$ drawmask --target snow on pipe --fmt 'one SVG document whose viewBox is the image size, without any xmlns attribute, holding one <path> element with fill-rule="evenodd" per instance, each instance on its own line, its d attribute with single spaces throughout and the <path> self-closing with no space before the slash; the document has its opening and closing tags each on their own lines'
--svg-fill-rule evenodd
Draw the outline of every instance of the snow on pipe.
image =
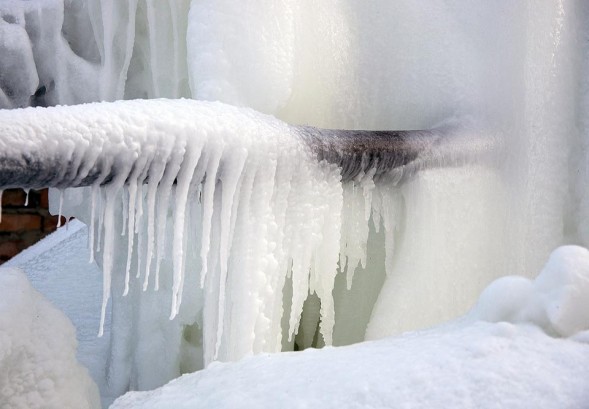
<svg viewBox="0 0 589 409">
<path fill-rule="evenodd" d="M 166 101 L 137 100 L 86 104 L 78 106 L 65 106 L 0 110 L 0 189 L 15 188 L 63 188 L 110 184 L 121 177 L 129 184 L 133 173 L 144 173 L 144 183 L 164 171 L 152 150 L 154 141 L 159 140 L 167 145 L 173 141 L 177 144 L 172 150 L 185 144 L 190 135 L 173 135 L 174 127 L 156 129 L 161 125 L 161 111 L 154 116 L 147 115 L 150 110 L 155 109 L 171 114 L 170 110 L 177 110 L 173 115 L 196 129 L 204 125 L 191 117 L 205 105 L 211 116 L 217 116 L 228 110 L 236 112 L 240 110 L 220 103 L 210 104 L 188 100 Z M 397 177 L 410 176 L 417 170 L 425 168 L 457 165 L 463 159 L 474 158 L 495 150 L 498 144 L 496 139 L 475 131 L 470 127 L 448 124 L 431 130 L 379 131 L 325 129 L 308 126 L 285 126 L 290 134 L 294 134 L 304 141 L 318 160 L 336 164 L 341 168 L 342 182 L 350 181 L 359 176 L 371 173 L 378 177 L 396 170 Z M 109 123 L 113 109 L 121 109 L 123 122 Z M 258 113 L 260 118 L 259 125 L 276 123 L 280 121 Z M 240 134 L 239 124 L 235 124 L 234 133 Z M 132 125 L 131 129 L 116 126 L 125 124 Z M 177 103 L 183 105 L 184 109 L 178 111 Z M 138 133 L 137 124 L 143 131 Z"/>
</svg>

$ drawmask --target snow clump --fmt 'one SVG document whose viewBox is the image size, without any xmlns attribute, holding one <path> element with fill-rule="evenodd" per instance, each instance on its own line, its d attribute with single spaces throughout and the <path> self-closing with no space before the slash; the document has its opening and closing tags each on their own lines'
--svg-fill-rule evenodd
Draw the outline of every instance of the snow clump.
<svg viewBox="0 0 589 409">
<path fill-rule="evenodd" d="M 554 251 L 538 276 L 533 280 L 517 276 L 503 277 L 493 282 L 483 291 L 475 308 L 472 313 L 473 317 L 481 320 L 493 322 L 529 323 L 538 326 L 551 336 L 570 337 L 582 331 L 589 330 L 589 250 L 578 246 L 570 245 L 560 247 Z"/>
</svg>

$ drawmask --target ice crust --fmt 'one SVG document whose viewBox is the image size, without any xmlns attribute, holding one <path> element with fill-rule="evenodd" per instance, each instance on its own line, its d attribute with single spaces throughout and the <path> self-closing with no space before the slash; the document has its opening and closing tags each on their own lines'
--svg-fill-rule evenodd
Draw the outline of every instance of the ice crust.
<svg viewBox="0 0 589 409">
<path fill-rule="evenodd" d="M 31 285 L 23 271 L 15 268 L 0 268 L 0 353 L 0 409 L 56 409 L 60 408 L 79 409 L 97 409 L 101 407 L 98 389 L 85 368 L 80 365 L 76 359 L 76 351 L 77 345 L 74 328 L 69 320 L 37 291 Z"/>
</svg>

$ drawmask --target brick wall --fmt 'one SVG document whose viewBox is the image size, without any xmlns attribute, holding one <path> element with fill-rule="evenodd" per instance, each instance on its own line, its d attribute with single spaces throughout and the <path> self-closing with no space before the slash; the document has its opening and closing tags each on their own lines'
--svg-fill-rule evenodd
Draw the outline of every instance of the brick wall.
<svg viewBox="0 0 589 409">
<path fill-rule="evenodd" d="M 20 189 L 11 189 L 3 191 L 2 200 L 2 219 L 0 223 L 0 264 L 8 260 L 24 249 L 35 243 L 56 229 L 58 217 L 50 215 L 48 209 L 48 193 L 47 189 L 29 192 L 28 205 L 25 207 L 26 193 Z M 62 224 L 66 221 L 62 218 Z"/>
</svg>

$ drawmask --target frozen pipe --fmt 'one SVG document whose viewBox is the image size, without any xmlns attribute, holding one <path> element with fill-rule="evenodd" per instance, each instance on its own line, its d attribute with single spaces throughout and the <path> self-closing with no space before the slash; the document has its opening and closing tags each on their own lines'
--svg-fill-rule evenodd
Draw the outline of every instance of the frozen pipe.
<svg viewBox="0 0 589 409">
<path fill-rule="evenodd" d="M 475 158 L 496 150 L 496 139 L 474 131 L 469 127 L 447 124 L 431 130 L 397 131 L 368 131 L 324 129 L 307 126 L 290 126 L 270 117 L 247 109 L 231 107 L 223 104 L 189 100 L 136 100 L 98 103 L 70 106 L 0 110 L 0 189 L 12 188 L 77 187 L 97 184 L 104 185 L 124 175 L 139 174 L 135 168 L 140 162 L 147 180 L 154 171 L 142 156 L 147 146 L 154 143 L 148 134 L 165 123 L 166 118 L 174 123 L 184 121 L 198 130 L 198 121 L 203 115 L 230 116 L 239 123 L 239 114 L 246 111 L 247 121 L 257 114 L 255 119 L 263 125 L 268 122 L 268 127 L 283 129 L 301 138 L 318 160 L 325 160 L 340 166 L 344 182 L 366 174 L 379 177 L 393 174 L 397 182 L 424 168 L 459 165 L 469 158 Z M 181 139 L 165 135 L 174 144 Z M 117 121 L 122 121 L 131 127 L 119 126 Z M 162 132 L 175 132 L 173 128 Z M 234 132 L 240 132 L 239 128 L 232 128 Z M 139 125 L 144 131 L 136 131 Z"/>
</svg>

